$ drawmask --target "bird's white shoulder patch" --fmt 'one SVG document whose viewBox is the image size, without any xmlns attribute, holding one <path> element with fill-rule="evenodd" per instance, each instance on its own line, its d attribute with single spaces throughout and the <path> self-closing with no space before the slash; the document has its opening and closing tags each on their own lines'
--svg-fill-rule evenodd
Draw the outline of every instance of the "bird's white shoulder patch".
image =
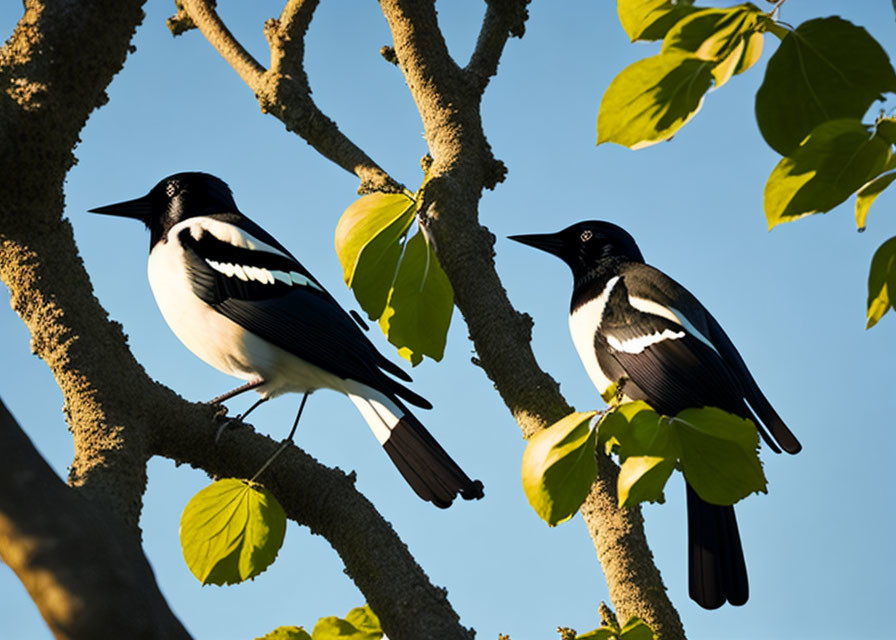
<svg viewBox="0 0 896 640">
<path fill-rule="evenodd" d="M 619 276 L 615 276 L 609 280 L 599 295 L 576 309 L 570 314 L 569 323 L 571 336 L 575 347 L 591 380 L 601 393 L 613 382 L 604 374 L 599 365 L 595 349 L 595 335 L 601 324 L 610 294 L 619 280 Z"/>
<path fill-rule="evenodd" d="M 614 336 L 607 336 L 607 342 L 615 350 L 633 354 L 641 353 L 645 349 L 650 346 L 666 340 L 671 340 L 683 338 L 686 334 L 685 331 L 673 331 L 669 329 L 665 329 L 661 332 L 652 333 L 625 340 L 620 340 Z"/>
<path fill-rule="evenodd" d="M 204 233 L 209 233 L 220 241 L 236 247 L 277 255 L 288 259 L 292 259 L 278 249 L 258 239 L 234 225 L 211 218 L 199 216 L 185 220 L 175 226 L 169 231 L 168 238 L 175 238 L 186 227 L 194 239 L 198 241 Z M 291 286 L 307 286 L 322 291 L 323 289 L 315 282 L 303 274 L 293 271 L 271 270 L 261 267 L 220 262 L 206 259 L 206 263 L 214 270 L 228 277 L 235 277 L 245 282 L 254 281 L 263 284 L 273 284 L 278 281 Z"/>
<path fill-rule="evenodd" d="M 693 325 L 682 312 L 675 308 L 670 306 L 666 306 L 648 299 L 631 296 L 628 298 L 631 306 L 645 313 L 665 318 L 682 327 L 686 332 L 699 340 L 714 351 L 718 352 L 710 340 Z"/>
</svg>

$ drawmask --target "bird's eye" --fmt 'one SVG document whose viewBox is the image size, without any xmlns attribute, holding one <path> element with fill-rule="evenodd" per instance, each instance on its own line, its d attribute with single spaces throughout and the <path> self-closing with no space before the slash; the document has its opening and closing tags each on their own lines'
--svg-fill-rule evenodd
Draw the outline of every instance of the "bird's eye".
<svg viewBox="0 0 896 640">
<path fill-rule="evenodd" d="M 171 198 L 176 194 L 177 190 L 176 186 L 173 182 L 169 182 L 166 186 L 166 197 Z"/>
<path fill-rule="evenodd" d="M 590 240 L 593 236 L 593 232 L 590 230 L 584 230 L 581 234 L 580 238 L 584 242 L 586 242 Z"/>
</svg>

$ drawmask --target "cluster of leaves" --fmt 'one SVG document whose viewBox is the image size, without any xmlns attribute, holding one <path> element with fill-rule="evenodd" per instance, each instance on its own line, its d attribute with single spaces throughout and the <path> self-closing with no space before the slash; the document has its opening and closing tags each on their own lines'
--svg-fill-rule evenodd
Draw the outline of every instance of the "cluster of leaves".
<svg viewBox="0 0 896 640">
<path fill-rule="evenodd" d="M 896 179 L 896 119 L 880 116 L 871 124 L 862 121 L 872 104 L 888 93 L 896 93 L 896 74 L 884 49 L 866 30 L 838 17 L 817 18 L 790 29 L 750 3 L 727 8 L 697 7 L 692 0 L 617 0 L 620 22 L 632 40 L 662 40 L 661 53 L 630 65 L 616 77 L 602 98 L 598 118 L 598 144 L 611 141 L 636 150 L 669 139 L 700 110 L 706 92 L 756 64 L 762 52 L 764 32 L 775 34 L 782 42 L 769 60 L 762 85 L 756 94 L 756 119 L 764 140 L 783 157 L 772 172 L 765 187 L 764 208 L 769 228 L 816 213 L 827 212 L 856 194 L 855 213 L 857 225 L 862 231 L 872 202 Z M 893 305 L 891 280 L 892 246 L 889 241 L 877 251 L 870 274 L 867 313 L 869 328 Z"/>
<path fill-rule="evenodd" d="M 607 454 L 616 453 L 621 464 L 617 484 L 618 498 L 620 506 L 632 506 L 645 501 L 664 502 L 663 490 L 673 470 L 680 469 L 688 482 L 703 500 L 715 504 L 732 504 L 755 492 L 766 491 L 766 481 L 758 455 L 759 437 L 755 425 L 750 421 L 712 407 L 687 409 L 673 417 L 661 416 L 641 401 L 622 404 L 598 417 L 598 412 L 572 413 L 529 439 L 522 461 L 522 483 L 529 502 L 542 519 L 552 526 L 571 518 L 583 503 L 597 475 L 596 447 L 601 446 Z"/>
<path fill-rule="evenodd" d="M 257 640 L 380 640 L 384 635 L 378 619 L 369 606 L 365 605 L 351 610 L 344 619 L 333 616 L 318 619 L 310 635 L 303 627 L 290 626 L 281 626 Z"/>
<path fill-rule="evenodd" d="M 426 356 L 438 361 L 442 358 L 453 308 L 453 292 L 450 282 L 440 265 L 424 227 L 419 225 L 416 233 L 409 238 L 409 231 L 418 214 L 422 199 L 422 188 L 416 195 L 409 192 L 392 194 L 376 193 L 363 196 L 348 207 L 338 223 L 335 235 L 335 248 L 343 268 L 345 281 L 370 319 L 377 320 L 383 332 L 401 356 L 416 365 Z"/>
</svg>

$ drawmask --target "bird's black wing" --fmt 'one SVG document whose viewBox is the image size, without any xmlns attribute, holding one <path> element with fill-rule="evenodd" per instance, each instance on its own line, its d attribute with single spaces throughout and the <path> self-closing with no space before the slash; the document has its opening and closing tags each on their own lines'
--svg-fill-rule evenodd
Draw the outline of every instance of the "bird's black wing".
<svg viewBox="0 0 896 640">
<path fill-rule="evenodd" d="M 246 329 L 305 361 L 343 378 L 355 380 L 386 392 L 395 394 L 418 406 L 430 407 L 426 400 L 385 376 L 381 369 L 409 381 L 410 377 L 400 368 L 380 354 L 352 319 L 296 259 L 284 252 L 260 249 L 249 232 L 233 229 L 233 233 L 240 233 L 240 246 L 219 238 L 206 228 L 186 227 L 176 237 L 184 247 L 188 273 L 195 294 L 220 313 Z"/>
<path fill-rule="evenodd" d="M 765 397 L 733 343 L 710 312 L 686 289 L 662 272 L 648 265 L 639 265 L 639 269 L 630 273 L 626 278 L 629 295 L 636 300 L 651 300 L 662 306 L 674 315 L 690 336 L 696 337 L 704 347 L 710 348 L 736 382 L 753 411 L 757 414 L 763 425 L 771 432 L 772 440 L 755 419 L 765 440 L 774 451 L 780 452 L 775 442 L 784 450 L 790 453 L 796 453 L 801 450 L 801 445 Z"/>
<path fill-rule="evenodd" d="M 744 402 L 742 389 L 716 351 L 686 329 L 669 318 L 634 307 L 624 277 L 614 286 L 610 293 L 598 332 L 598 359 L 615 361 L 626 377 L 622 390 L 629 398 L 644 400 L 662 414 L 673 415 L 690 407 L 713 406 L 746 417 L 752 417 Z"/>
</svg>

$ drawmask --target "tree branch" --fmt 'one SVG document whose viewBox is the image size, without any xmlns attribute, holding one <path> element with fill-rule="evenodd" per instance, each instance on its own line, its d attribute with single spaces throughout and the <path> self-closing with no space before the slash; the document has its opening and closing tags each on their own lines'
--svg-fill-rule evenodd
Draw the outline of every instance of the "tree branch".
<svg viewBox="0 0 896 640">
<path fill-rule="evenodd" d="M 268 21 L 266 34 L 271 45 L 272 69 L 266 70 L 255 61 L 236 40 L 220 19 L 209 0 L 183 0 L 182 7 L 206 38 L 235 70 L 255 94 L 264 113 L 270 113 L 282 121 L 288 129 L 309 142 L 318 152 L 344 169 L 358 176 L 361 183 L 358 192 L 383 191 L 401 192 L 402 187 L 338 129 L 337 125 L 318 108 L 312 99 L 302 60 L 304 45 L 302 35 L 310 22 L 317 0 L 294 1 L 287 3 L 279 21 Z"/>
<path fill-rule="evenodd" d="M 169 608 L 156 583 L 152 571 L 135 537 L 122 528 L 122 522 L 62 483 L 36 450 L 0 400 L 0 514 L 0 557 L 19 577 L 54 635 L 60 640 L 94 638 L 186 639 L 190 636 Z"/>
<path fill-rule="evenodd" d="M 403 0 L 379 0 L 392 32 L 397 57 L 424 123 L 426 138 L 433 158 L 425 214 L 440 261 L 454 288 L 456 305 L 465 318 L 482 367 L 492 381 L 527 437 L 572 411 L 560 393 L 557 383 L 539 368 L 531 351 L 531 320 L 513 309 L 494 267 L 494 236 L 479 224 L 477 213 L 482 190 L 491 186 L 488 168 L 494 161 L 482 129 L 478 93 L 471 96 L 465 85 L 452 82 L 451 66 L 438 46 L 432 46 L 438 27 L 430 4 Z M 581 510 L 606 577 L 611 597 L 622 619 L 641 616 L 663 640 L 685 637 L 678 613 L 670 602 L 646 541 L 640 508 L 619 508 L 616 491 L 618 468 L 607 456 L 597 453 L 600 474 Z M 497 67 L 497 25 L 484 24 L 475 60 L 486 71 Z M 484 22 L 497 21 L 497 7 L 490 6 Z"/>
<path fill-rule="evenodd" d="M 105 88 L 124 63 L 129 43 L 143 15 L 140 0 L 117 0 L 56 2 L 29 0 L 12 36 L 0 50 L 0 85 L 14 89 L 0 93 L 0 203 L 0 276 L 11 287 L 11 304 L 32 332 L 32 348 L 51 367 L 65 399 L 65 411 L 74 436 L 75 455 L 69 480 L 88 498 L 115 512 L 136 535 L 145 481 L 146 442 L 141 422 L 126 435 L 120 427 L 130 417 L 132 397 L 140 396 L 123 385 L 114 368 L 132 359 L 125 348 L 120 326 L 109 323 L 106 313 L 97 305 L 73 241 L 71 226 L 62 219 L 64 176 L 74 161 L 72 150 L 91 111 L 106 102 Z M 107 345 L 105 362 L 98 363 L 93 353 L 97 345 Z"/>
<path fill-rule="evenodd" d="M 507 40 L 511 36 L 522 38 L 525 32 L 525 23 L 528 17 L 527 6 L 530 0 L 487 0 L 487 9 L 476 45 L 469 62 L 464 71 L 470 75 L 480 94 L 484 92 L 490 79 L 497 73 L 497 68 Z"/>
</svg>

